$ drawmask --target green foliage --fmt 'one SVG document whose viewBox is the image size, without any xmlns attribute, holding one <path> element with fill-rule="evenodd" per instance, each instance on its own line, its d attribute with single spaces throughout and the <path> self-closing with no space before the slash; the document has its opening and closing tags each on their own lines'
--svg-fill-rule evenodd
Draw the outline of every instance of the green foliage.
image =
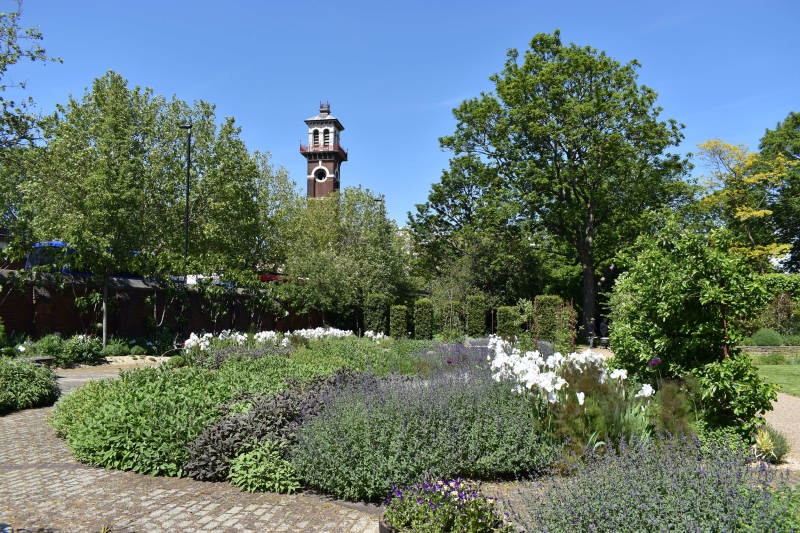
<svg viewBox="0 0 800 533">
<path fill-rule="evenodd" d="M 703 402 L 705 420 L 713 426 L 735 425 L 740 427 L 743 434 L 748 434 L 763 421 L 762 416 L 764 412 L 772 409 L 771 401 L 777 400 L 777 387 L 762 380 L 746 354 L 735 353 L 729 358 L 709 363 L 701 367 L 692 370 L 701 387 L 700 397 Z"/>
<path fill-rule="evenodd" d="M 126 343 L 122 342 L 113 342 L 113 341 L 108 344 L 102 349 L 102 353 L 103 357 L 127 356 L 132 354 L 132 350 L 130 346 Z"/>
<path fill-rule="evenodd" d="M 772 463 L 779 463 L 783 461 L 791 449 L 784 435 L 779 431 L 767 424 L 756 430 L 753 437 L 754 441 L 752 448 L 756 457 L 760 460 Z"/>
<path fill-rule="evenodd" d="M 231 462 L 229 478 L 231 483 L 241 489 L 250 492 L 273 492 L 281 494 L 292 494 L 300 488 L 300 483 L 296 473 L 291 463 L 281 457 L 279 444 L 266 440 L 253 445 L 251 449 L 235 457 Z"/>
<path fill-rule="evenodd" d="M 390 334 L 391 338 L 400 339 L 408 337 L 408 308 L 404 305 L 392 305 L 390 311 Z"/>
<path fill-rule="evenodd" d="M 715 424 L 741 424 L 743 429 L 752 428 L 763 409 L 771 409 L 770 400 L 774 398 L 774 389 L 759 380 L 747 357 L 736 355 L 733 349 L 744 337 L 733 318 L 750 315 L 764 304 L 768 296 L 761 280 L 750 268 L 743 257 L 728 251 L 725 232 L 702 233 L 694 228 L 683 227 L 676 219 L 670 218 L 653 236 L 641 236 L 638 242 L 639 253 L 636 258 L 627 258 L 628 270 L 618 279 L 610 299 L 611 317 L 614 327 L 611 331 L 611 342 L 615 351 L 615 363 L 640 380 L 655 383 L 656 377 L 673 378 L 693 374 L 699 381 L 703 389 L 701 395 L 710 421 Z M 647 364 L 656 357 L 662 362 L 654 367 Z"/>
<path fill-rule="evenodd" d="M 414 335 L 417 340 L 425 340 L 433 338 L 433 329 L 434 309 L 433 302 L 427 298 L 421 298 L 415 301 L 414 308 Z"/>
<path fill-rule="evenodd" d="M 555 342 L 557 337 L 557 330 L 559 314 L 559 309 L 562 305 L 562 299 L 554 295 L 538 295 L 535 297 L 536 311 L 535 323 L 534 325 L 537 330 L 538 338 L 550 342 Z"/>
<path fill-rule="evenodd" d="M 467 296 L 466 303 L 466 334 L 470 337 L 483 337 L 486 333 L 486 319 L 488 309 L 484 295 L 475 294 Z"/>
<path fill-rule="evenodd" d="M 178 368 L 182 367 L 187 366 L 186 358 L 182 355 L 171 356 L 166 362 L 166 365 L 172 368 Z"/>
<path fill-rule="evenodd" d="M 778 385 L 781 392 L 800 397 L 800 364 L 792 364 L 790 365 L 762 365 L 757 367 L 758 373 L 765 381 Z"/>
<path fill-rule="evenodd" d="M 762 328 L 751 336 L 751 340 L 754 346 L 781 346 L 783 343 L 783 339 L 779 333 L 770 329 Z"/>
<path fill-rule="evenodd" d="M 30 356 L 45 357 L 51 357 L 55 358 L 55 365 L 59 367 L 65 367 L 70 366 L 72 362 L 67 359 L 64 354 L 64 340 L 60 335 L 50 334 L 41 338 L 30 347 Z"/>
<path fill-rule="evenodd" d="M 130 347 L 130 355 L 135 356 L 147 355 L 147 350 L 143 347 L 138 345 L 134 345 Z"/>
<path fill-rule="evenodd" d="M 379 333 L 387 334 L 389 331 L 388 323 L 389 313 L 389 297 L 383 294 L 371 293 L 365 298 L 364 307 L 364 330 Z"/>
<path fill-rule="evenodd" d="M 51 405 L 59 398 L 60 392 L 54 372 L 48 368 L 30 363 L 12 360 L 5 358 L 0 358 L 0 415 L 11 411 Z"/>
<path fill-rule="evenodd" d="M 502 306 L 497 309 L 497 325 L 496 334 L 505 338 L 514 337 L 518 335 L 522 332 L 522 319 L 518 307 L 514 306 Z"/>
<path fill-rule="evenodd" d="M 83 335 L 76 335 L 65 341 L 63 347 L 62 357 L 60 361 L 57 359 L 58 366 L 66 367 L 78 364 L 97 365 L 105 362 L 102 345 L 100 339 Z"/>
</svg>

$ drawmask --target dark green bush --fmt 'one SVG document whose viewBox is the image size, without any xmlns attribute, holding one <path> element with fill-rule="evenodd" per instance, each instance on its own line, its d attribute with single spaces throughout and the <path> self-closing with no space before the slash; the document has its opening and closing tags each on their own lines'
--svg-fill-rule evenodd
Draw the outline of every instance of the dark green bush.
<svg viewBox="0 0 800 533">
<path fill-rule="evenodd" d="M 781 346 L 783 343 L 783 338 L 779 333 L 773 330 L 765 328 L 762 328 L 752 335 L 751 338 L 754 346 Z"/>
<path fill-rule="evenodd" d="M 141 356 L 141 355 L 145 355 L 147 354 L 147 350 L 143 347 L 138 345 L 133 345 L 130 349 L 130 355 Z"/>
<path fill-rule="evenodd" d="M 555 342 L 557 339 L 558 317 L 558 311 L 563 302 L 559 296 L 551 295 L 539 295 L 535 297 L 536 311 L 536 319 L 538 327 L 538 338 L 550 342 Z"/>
<path fill-rule="evenodd" d="M 103 354 L 102 343 L 98 338 L 81 335 L 76 335 L 65 341 L 63 347 L 62 357 L 56 361 L 57 365 L 64 368 L 73 366 L 77 364 L 97 365 L 105 362 L 105 358 Z"/>
<path fill-rule="evenodd" d="M 0 413 L 51 405 L 60 397 L 60 390 L 57 383 L 55 373 L 48 368 L 31 363 L 0 358 Z"/>
<path fill-rule="evenodd" d="M 486 318 L 488 309 L 484 295 L 469 295 L 466 301 L 466 334 L 471 337 L 483 337 L 486 333 Z"/>
<path fill-rule="evenodd" d="M 707 452 L 697 440 L 663 438 L 635 440 L 618 447 L 606 447 L 603 454 L 590 454 L 584 464 L 568 477 L 546 479 L 541 483 L 526 483 L 520 493 L 520 502 L 513 510 L 513 522 L 527 531 L 546 531 L 554 533 L 585 531 L 608 533 L 643 531 L 716 531 L 789 532 L 797 523 L 797 494 L 776 482 L 773 471 L 753 469 L 748 465 L 749 453 L 745 447 L 714 444 Z"/>
<path fill-rule="evenodd" d="M 388 324 L 389 312 L 389 297 L 383 294 L 372 293 L 366 296 L 364 306 L 364 330 L 379 333 L 387 334 L 389 330 Z"/>
<path fill-rule="evenodd" d="M 493 381 L 488 364 L 474 362 L 472 370 L 459 366 L 450 373 L 435 373 L 425 380 L 384 380 L 336 390 L 327 401 L 325 409 L 305 422 L 299 431 L 299 441 L 292 451 L 292 461 L 301 477 L 309 484 L 341 498 L 361 500 L 376 500 L 384 497 L 393 483 L 406 484 L 420 480 L 426 475 L 441 477 L 493 478 L 537 471 L 549 466 L 553 457 L 552 447 L 543 440 L 527 395 L 516 394 L 508 383 Z"/>
<path fill-rule="evenodd" d="M 102 356 L 107 357 L 124 356 L 131 355 L 131 349 L 129 345 L 125 343 L 115 342 L 106 345 L 106 347 L 102 349 Z"/>
<path fill-rule="evenodd" d="M 400 339 L 408 337 L 408 310 L 406 306 L 402 305 L 392 305 L 390 311 L 390 334 L 391 338 Z"/>
<path fill-rule="evenodd" d="M 421 340 L 432 339 L 433 335 L 433 328 L 434 308 L 432 300 L 425 298 L 421 298 L 415 301 L 414 312 L 414 332 L 415 338 Z"/>
<path fill-rule="evenodd" d="M 64 347 L 65 343 L 60 335 L 51 334 L 43 337 L 31 345 L 29 349 L 24 354 L 20 354 L 21 357 L 53 357 L 55 360 L 55 365 L 59 367 L 69 366 L 64 353 Z"/>
<path fill-rule="evenodd" d="M 518 307 L 514 306 L 505 306 L 497 308 L 497 335 L 504 337 L 511 337 L 519 335 L 522 331 L 521 326 L 522 319 Z"/>
</svg>

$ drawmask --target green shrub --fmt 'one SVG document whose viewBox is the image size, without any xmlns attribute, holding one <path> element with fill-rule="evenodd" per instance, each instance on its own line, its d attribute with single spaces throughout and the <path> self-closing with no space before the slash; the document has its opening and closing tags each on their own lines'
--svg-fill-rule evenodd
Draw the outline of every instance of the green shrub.
<svg viewBox="0 0 800 533">
<path fill-rule="evenodd" d="M 486 318 L 488 309 L 484 295 L 469 295 L 466 301 L 466 334 L 471 337 L 483 337 L 486 333 Z"/>
<path fill-rule="evenodd" d="M 415 338 L 421 340 L 432 339 L 433 335 L 433 328 L 434 308 L 432 300 L 425 298 L 421 298 L 415 301 L 414 312 L 414 332 Z"/>
<path fill-rule="evenodd" d="M 57 383 L 55 373 L 48 368 L 39 365 L 4 358 L 0 358 L 0 413 L 50 405 L 54 403 L 60 395 L 60 390 Z"/>
<path fill-rule="evenodd" d="M 1 346 L 5 345 L 6 341 L 5 329 L 3 323 L 2 319 L 0 319 L 0 346 Z"/>
<path fill-rule="evenodd" d="M 297 491 L 300 487 L 299 479 L 291 463 L 281 457 L 280 445 L 268 440 L 253 444 L 251 449 L 235 457 L 231 462 L 229 478 L 231 483 L 241 489 L 250 492 L 273 492 L 283 494 L 291 494 Z"/>
<path fill-rule="evenodd" d="M 68 364 L 64 352 L 64 347 L 65 343 L 61 335 L 51 334 L 41 338 L 30 346 L 29 353 L 20 354 L 23 357 L 53 357 L 56 366 L 63 367 Z"/>
<path fill-rule="evenodd" d="M 78 364 L 97 365 L 105 362 L 102 345 L 100 339 L 83 335 L 76 335 L 64 342 L 61 358 L 56 360 L 56 365 L 65 368 Z"/>
<path fill-rule="evenodd" d="M 754 442 L 753 449 L 757 458 L 771 463 L 779 463 L 783 461 L 791 449 L 786 438 L 782 433 L 768 424 L 763 427 L 758 429 L 754 434 Z"/>
<path fill-rule="evenodd" d="M 119 389 L 118 380 L 114 379 L 91 380 L 84 384 L 78 389 L 60 399 L 53 411 L 48 417 L 47 422 L 62 437 L 67 437 L 77 427 L 81 427 L 85 424 L 85 420 L 93 415 L 94 410 L 118 393 Z"/>
<path fill-rule="evenodd" d="M 752 335 L 751 339 L 755 346 L 781 346 L 783 342 L 783 339 L 779 333 L 773 330 L 765 328 L 762 328 Z"/>
<path fill-rule="evenodd" d="M 784 335 L 783 338 L 783 345 L 788 346 L 800 346 L 800 335 Z"/>
<path fill-rule="evenodd" d="M 143 347 L 138 345 L 134 345 L 130 347 L 130 355 L 135 356 L 147 355 L 147 350 Z"/>
<path fill-rule="evenodd" d="M 383 294 L 372 293 L 366 296 L 364 306 L 364 330 L 379 333 L 387 334 L 389 330 L 388 324 L 389 312 L 389 297 Z"/>
<path fill-rule="evenodd" d="M 126 356 L 131 354 L 131 350 L 129 345 L 122 343 L 116 342 L 107 344 L 105 348 L 102 349 L 102 356 L 105 357 Z"/>
<path fill-rule="evenodd" d="M 182 355 L 177 355 L 171 357 L 166 360 L 166 365 L 171 368 L 178 368 L 186 366 L 187 364 L 186 358 Z"/>
<path fill-rule="evenodd" d="M 337 390 L 327 401 L 325 409 L 304 423 L 299 430 L 298 443 L 292 450 L 291 459 L 301 477 L 307 484 L 324 490 L 340 498 L 363 500 L 375 500 L 385 497 L 392 484 L 412 484 L 427 475 L 435 477 L 465 476 L 487 479 L 539 471 L 550 465 L 554 452 L 543 436 L 527 396 L 516 393 L 508 383 L 493 380 L 488 365 L 472 362 L 479 366 L 467 372 L 460 367 L 450 373 L 434 373 L 425 380 L 382 380 Z"/>
<path fill-rule="evenodd" d="M 788 362 L 786 356 L 782 353 L 771 353 L 765 356 L 756 356 L 752 358 L 753 364 L 760 365 L 786 365 Z"/>
<path fill-rule="evenodd" d="M 497 309 L 497 335 L 507 338 L 517 336 L 522 332 L 521 325 L 522 319 L 518 307 L 514 306 L 504 306 Z"/>
<path fill-rule="evenodd" d="M 404 305 L 392 305 L 390 311 L 390 334 L 391 338 L 400 339 L 408 337 L 408 308 Z"/>
<path fill-rule="evenodd" d="M 557 335 L 558 311 L 562 304 L 562 300 L 559 296 L 551 295 L 539 295 L 535 297 L 536 309 L 536 318 L 538 330 L 538 339 L 550 342 L 555 342 Z"/>
</svg>

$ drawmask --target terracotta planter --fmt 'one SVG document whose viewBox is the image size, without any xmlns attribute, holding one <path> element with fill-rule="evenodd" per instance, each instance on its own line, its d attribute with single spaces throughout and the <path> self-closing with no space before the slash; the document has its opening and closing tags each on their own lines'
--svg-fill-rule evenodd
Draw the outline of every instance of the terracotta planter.
<svg viewBox="0 0 800 533">
<path fill-rule="evenodd" d="M 383 514 L 381 515 L 379 519 L 379 533 L 395 533 L 398 531 L 396 530 L 385 523 Z"/>
</svg>

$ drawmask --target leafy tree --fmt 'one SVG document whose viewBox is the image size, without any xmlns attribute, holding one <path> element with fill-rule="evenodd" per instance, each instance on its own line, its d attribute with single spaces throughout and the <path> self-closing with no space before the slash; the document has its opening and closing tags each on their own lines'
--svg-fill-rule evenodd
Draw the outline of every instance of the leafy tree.
<svg viewBox="0 0 800 533">
<path fill-rule="evenodd" d="M 288 296 L 297 310 L 302 312 L 313 309 L 323 313 L 326 321 L 333 320 L 346 327 L 357 328 L 359 310 L 363 309 L 366 296 L 372 293 L 383 293 L 395 301 L 405 294 L 408 285 L 407 256 L 403 249 L 403 241 L 394 223 L 387 218 L 383 208 L 369 190 L 349 187 L 325 199 L 309 199 L 300 212 L 291 231 L 286 237 L 290 245 L 284 271 L 294 282 L 286 285 Z"/>
<path fill-rule="evenodd" d="M 751 429 L 761 412 L 771 409 L 770 400 L 775 399 L 775 388 L 761 381 L 752 365 L 734 349 L 744 336 L 735 319 L 749 316 L 766 302 L 769 296 L 760 277 L 753 271 L 745 257 L 733 251 L 731 235 L 725 229 L 709 232 L 683 227 L 676 217 L 670 217 L 660 230 L 651 235 L 642 235 L 637 242 L 638 254 L 624 258 L 628 270 L 618 278 L 610 299 L 612 326 L 609 339 L 615 353 L 615 361 L 638 379 L 653 382 L 692 374 L 700 380 L 702 398 L 707 406 L 709 422 L 723 425 L 740 424 Z"/>
<path fill-rule="evenodd" d="M 699 156 L 711 173 L 706 177 L 709 194 L 702 199 L 702 203 L 724 223 L 736 236 L 734 250 L 749 258 L 762 272 L 769 267 L 769 259 L 783 255 L 790 250 L 790 245 L 775 243 L 776 229 L 773 222 L 771 205 L 775 202 L 775 198 L 790 166 L 781 153 L 772 159 L 761 158 L 758 154 L 749 152 L 748 147 L 742 144 L 735 146 L 717 139 L 698 144 Z"/>
<path fill-rule="evenodd" d="M 526 222 L 530 238 L 537 238 L 536 229 L 554 241 L 546 246 L 553 250 L 570 250 L 568 260 L 577 262 L 582 270 L 584 322 L 595 315 L 595 300 L 603 278 L 609 279 L 615 267 L 612 260 L 620 248 L 631 244 L 650 219 L 652 209 L 682 201 L 690 190 L 683 180 L 689 163 L 664 151 L 682 141 L 681 126 L 673 120 L 660 121 L 655 90 L 637 84 L 636 60 L 624 65 L 593 48 L 562 45 L 560 33 L 535 35 L 521 62 L 518 50 L 511 49 L 503 71 L 491 77 L 497 94 L 488 93 L 464 102 L 453 111 L 457 122 L 455 134 L 440 139 L 441 146 L 457 154 L 479 158 L 482 173 L 487 175 L 491 199 L 510 208 L 515 218 Z"/>
<path fill-rule="evenodd" d="M 785 264 L 791 272 L 800 272 L 800 218 L 800 114 L 791 112 L 783 122 L 779 122 L 774 130 L 767 130 L 759 145 L 762 160 L 772 162 L 782 157 L 784 161 L 792 163 L 785 173 L 777 195 L 770 208 L 774 214 L 774 221 L 780 241 L 791 246 L 789 257 Z"/>
</svg>

